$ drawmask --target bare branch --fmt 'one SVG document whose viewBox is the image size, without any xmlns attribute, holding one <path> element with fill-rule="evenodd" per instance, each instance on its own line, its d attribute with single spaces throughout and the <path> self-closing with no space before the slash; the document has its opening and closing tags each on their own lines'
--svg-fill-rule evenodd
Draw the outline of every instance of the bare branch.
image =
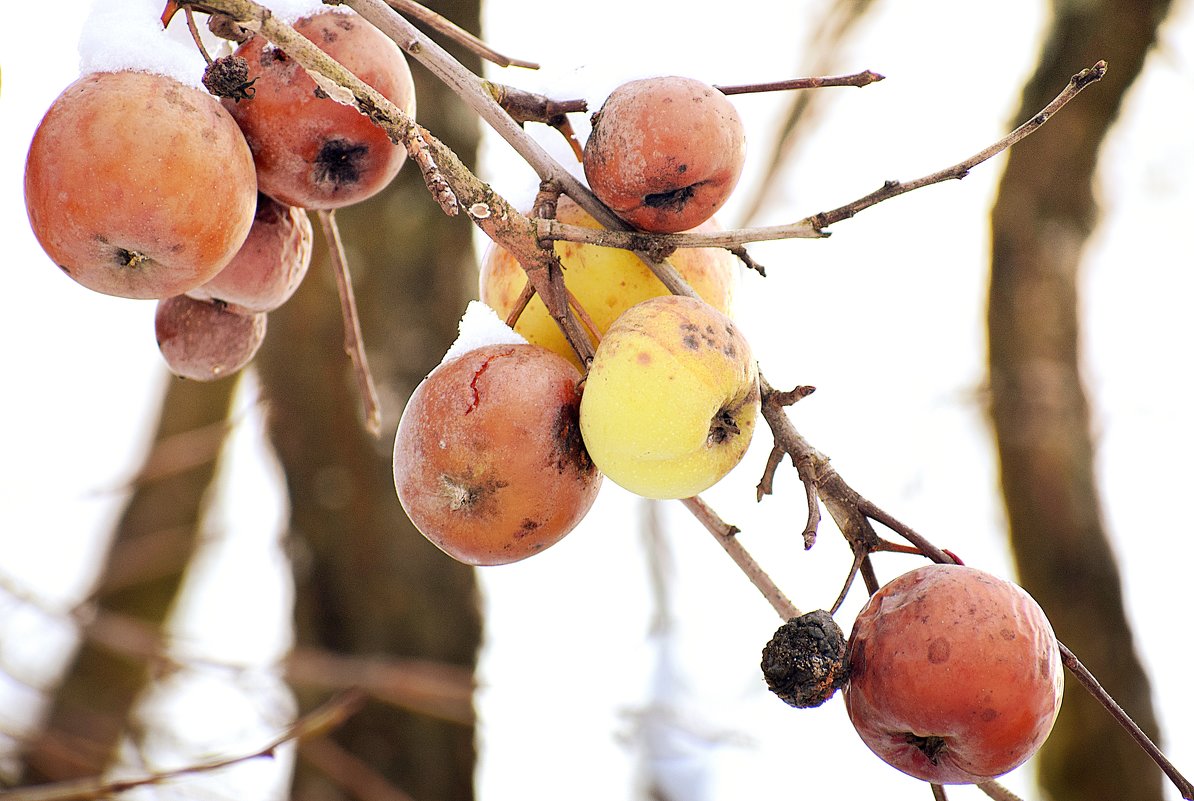
<svg viewBox="0 0 1194 801">
<path fill-rule="evenodd" d="M 409 16 L 427 25 L 433 29 L 449 37 L 477 55 L 499 66 L 506 67 L 514 66 L 535 70 L 539 69 L 539 64 L 502 55 L 476 36 L 461 28 L 439 14 L 423 5 L 409 0 L 387 0 L 388 4 L 398 12 Z"/>
<path fill-rule="evenodd" d="M 849 75 L 796 78 L 781 81 L 733 86 L 713 86 L 726 95 L 836 87 L 864 87 L 873 83 L 884 80 L 885 76 L 869 70 Z"/>
<path fill-rule="evenodd" d="M 359 709 L 365 699 L 359 692 L 349 691 L 338 696 L 300 718 L 284 732 L 259 749 L 247 754 L 216 759 L 172 770 L 148 773 L 136 778 L 108 781 L 101 778 L 92 778 L 39 785 L 0 793 L 0 799 L 7 801 L 98 801 L 140 787 L 161 785 L 186 776 L 210 772 L 260 758 L 272 757 L 277 748 L 289 742 L 298 741 L 328 733 L 341 725 Z"/>
</svg>

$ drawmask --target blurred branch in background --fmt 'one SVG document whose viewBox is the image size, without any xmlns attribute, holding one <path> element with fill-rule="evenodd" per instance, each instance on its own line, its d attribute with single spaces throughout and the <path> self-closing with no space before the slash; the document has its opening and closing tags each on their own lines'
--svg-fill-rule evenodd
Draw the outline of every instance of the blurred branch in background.
<svg viewBox="0 0 1194 801">
<path fill-rule="evenodd" d="M 779 175 L 790 161 L 801 138 L 810 127 L 809 122 L 814 119 L 818 109 L 827 99 L 821 92 L 793 91 L 788 94 L 788 107 L 784 117 L 776 124 L 772 148 L 764 163 L 764 172 L 751 188 L 753 192 L 744 202 L 737 227 L 754 226 L 762 211 L 773 196 Z M 829 4 L 820 20 L 811 27 L 812 32 L 804 48 L 800 49 L 801 61 L 797 71 L 809 75 L 828 75 L 842 67 L 840 56 L 844 42 L 855 28 L 865 19 L 873 4 L 873 0 L 835 0 Z"/>
<path fill-rule="evenodd" d="M 1099 149 L 1140 69 L 1170 6 L 1168 0 L 1100 0 L 1096 2 L 1056 0 L 1052 25 L 1037 69 L 1025 88 L 1017 119 L 1039 107 L 1076 66 L 1104 58 L 1110 66 L 1100 86 L 1024 147 L 1012 149 L 992 215 L 993 253 L 988 317 L 991 406 L 1012 543 L 1022 584 L 1046 609 L 1061 640 L 1067 643 L 1151 738 L 1158 737 L 1147 677 L 1134 649 L 1123 605 L 1120 575 L 1103 525 L 1094 474 L 1090 414 L 1081 381 L 1079 357 L 1078 289 L 1082 252 L 1098 218 L 1092 183 Z M 1074 681 L 1067 686 L 1062 714 L 1040 757 L 1040 780 L 1045 793 L 1056 801 L 1161 799 L 1163 778 L 1157 768 Z"/>
<path fill-rule="evenodd" d="M 226 423 L 237 380 L 227 380 L 208 384 L 171 379 L 163 399 L 153 443 L 132 486 L 132 494 L 117 524 L 89 602 L 96 607 L 134 619 L 152 631 L 161 631 L 168 618 L 197 547 L 206 498 L 217 469 L 217 459 L 227 431 Z M 153 681 L 152 663 L 142 656 L 108 647 L 100 640 L 84 638 L 51 694 L 42 727 L 25 743 L 23 782 L 34 783 L 100 775 L 113 763 L 123 737 L 129 733 L 132 710 Z"/>
</svg>

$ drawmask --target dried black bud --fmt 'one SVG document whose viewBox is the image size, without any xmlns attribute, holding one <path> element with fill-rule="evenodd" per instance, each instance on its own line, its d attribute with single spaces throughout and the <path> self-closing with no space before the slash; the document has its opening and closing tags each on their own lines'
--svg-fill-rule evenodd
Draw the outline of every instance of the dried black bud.
<svg viewBox="0 0 1194 801">
<path fill-rule="evenodd" d="M 781 626 L 763 650 L 761 668 L 769 689 L 789 705 L 801 708 L 817 707 L 832 696 L 845 682 L 848 675 L 846 638 L 830 614 L 823 610 L 817 610 L 790 620 Z"/>
<path fill-rule="evenodd" d="M 203 84 L 208 91 L 217 97 L 230 98 L 237 102 L 252 97 L 255 91 L 253 84 L 256 79 L 249 80 L 248 62 L 243 57 L 228 55 L 217 59 L 208 65 L 204 73 Z"/>
</svg>

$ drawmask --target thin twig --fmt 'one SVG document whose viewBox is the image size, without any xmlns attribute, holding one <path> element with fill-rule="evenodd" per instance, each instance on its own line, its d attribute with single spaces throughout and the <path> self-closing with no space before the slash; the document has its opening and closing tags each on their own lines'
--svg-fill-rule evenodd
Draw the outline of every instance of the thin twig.
<svg viewBox="0 0 1194 801">
<path fill-rule="evenodd" d="M 981 782 L 976 785 L 980 790 L 995 801 L 1023 801 L 1019 796 L 1012 792 L 997 781 L 988 781 L 986 782 Z"/>
<path fill-rule="evenodd" d="M 2 801 L 96 801 L 109 798 L 136 788 L 160 785 L 186 776 L 210 772 L 261 758 L 273 757 L 277 749 L 288 742 L 299 741 L 328 733 L 341 725 L 358 710 L 364 701 L 364 695 L 355 691 L 350 691 L 339 695 L 302 717 L 263 747 L 252 752 L 235 756 L 219 758 L 171 770 L 149 773 L 138 777 L 111 781 L 100 778 L 91 778 L 58 782 L 0 792 Z"/>
<path fill-rule="evenodd" d="M 766 572 L 752 557 L 737 537 L 738 529 L 724 522 L 698 495 L 680 501 L 700 521 L 770 604 L 784 621 L 800 616 L 801 612 L 787 597 Z"/>
<path fill-rule="evenodd" d="M 209 65 L 213 64 L 213 60 L 205 47 L 197 27 L 192 9 L 188 7 L 184 11 L 187 26 L 193 40 L 205 61 Z"/>
<path fill-rule="evenodd" d="M 1142 750 L 1156 763 L 1177 788 L 1183 799 L 1194 801 L 1194 786 L 1170 761 L 1159 748 L 1102 686 L 1095 677 L 1069 648 L 1059 642 L 1062 663 L 1071 671 L 1082 685 L 1128 733 Z"/>
<path fill-rule="evenodd" d="M 933 783 L 930 786 L 933 797 L 935 801 L 948 801 L 948 797 L 943 786 L 939 784 Z"/>
<path fill-rule="evenodd" d="M 873 83 L 884 80 L 884 76 L 870 70 L 866 70 L 855 74 L 836 76 L 806 77 L 771 82 L 730 86 L 715 85 L 714 88 L 726 95 L 836 87 L 864 87 Z"/>
<path fill-rule="evenodd" d="M 342 747 L 329 737 L 311 737 L 299 744 L 299 752 L 302 759 L 348 793 L 349 797 L 362 801 L 416 801 L 413 797 L 393 785 L 370 764 Z"/>
<path fill-rule="evenodd" d="M 434 11 L 412 0 L 387 0 L 388 4 L 400 13 L 406 14 L 449 37 L 477 55 L 499 66 L 506 67 L 514 66 L 535 70 L 539 69 L 539 63 L 509 57 L 501 54 L 479 38 L 458 26 Z"/>
<path fill-rule="evenodd" d="M 346 256 L 334 215 L 334 210 L 320 210 L 317 215 L 325 238 L 328 244 L 329 254 L 339 296 L 344 328 L 344 349 L 351 361 L 363 405 L 364 419 L 367 430 L 376 437 L 381 435 L 381 411 L 380 402 L 368 364 Z"/>
<path fill-rule="evenodd" d="M 643 250 L 649 247 L 695 248 L 712 247 L 730 248 L 752 242 L 799 238 L 821 238 L 828 236 L 827 227 L 853 217 L 861 211 L 902 194 L 944 181 L 963 178 L 975 167 L 1007 149 L 1039 128 L 1086 87 L 1102 78 L 1106 70 L 1106 63 L 1100 60 L 1095 65 L 1076 74 L 1062 92 L 1042 110 L 1002 138 L 961 162 L 917 179 L 905 182 L 889 180 L 879 189 L 838 208 L 818 213 L 789 224 L 717 231 L 658 234 L 593 229 L 564 224 L 554 220 L 538 220 L 539 236 L 545 239 L 574 241 L 633 250 Z"/>
</svg>

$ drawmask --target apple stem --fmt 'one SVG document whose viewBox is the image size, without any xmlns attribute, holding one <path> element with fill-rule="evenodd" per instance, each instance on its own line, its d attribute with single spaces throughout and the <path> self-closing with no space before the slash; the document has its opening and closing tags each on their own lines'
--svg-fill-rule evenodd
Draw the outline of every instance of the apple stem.
<svg viewBox="0 0 1194 801">
<path fill-rule="evenodd" d="M 936 801 L 948 801 L 948 797 L 943 786 L 935 783 L 931 783 L 930 786 L 933 797 Z"/>
<path fill-rule="evenodd" d="M 380 402 L 368 364 L 346 256 L 333 210 L 319 210 L 317 214 L 327 245 L 340 301 L 344 331 L 344 349 L 351 361 L 363 404 L 364 419 L 367 430 L 376 437 L 381 433 L 381 409 Z"/>
<path fill-rule="evenodd" d="M 979 782 L 976 786 L 989 797 L 997 801 L 1023 801 L 1020 797 L 996 781 Z"/>
</svg>

